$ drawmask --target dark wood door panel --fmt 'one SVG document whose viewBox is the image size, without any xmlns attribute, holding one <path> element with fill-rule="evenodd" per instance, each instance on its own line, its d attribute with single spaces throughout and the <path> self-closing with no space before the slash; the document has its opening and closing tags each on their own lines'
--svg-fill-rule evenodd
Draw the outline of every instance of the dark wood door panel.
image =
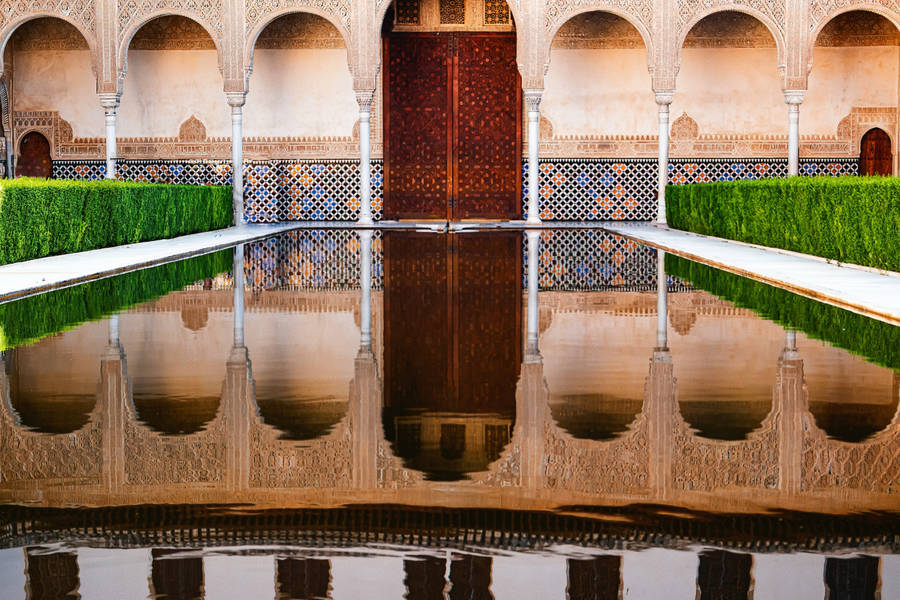
<svg viewBox="0 0 900 600">
<path fill-rule="evenodd" d="M 453 216 L 458 219 L 473 218 L 514 218 L 519 214 L 518 199 L 521 193 L 521 85 L 517 66 L 515 37 L 511 35 L 471 35 L 460 36 L 458 43 L 456 152 L 457 156 L 456 168 L 457 182 Z"/>
<path fill-rule="evenodd" d="M 29 177 L 50 178 L 52 170 L 51 152 L 49 140 L 38 132 L 30 132 L 21 139 L 20 146 L 20 152 L 16 167 L 16 177 Z"/>
<path fill-rule="evenodd" d="M 451 115 L 450 91 L 451 79 L 450 50 L 447 36 L 408 34 L 388 36 L 385 43 L 387 62 L 387 83 L 385 87 L 385 216 L 389 218 L 446 218 L 449 198 L 451 135 Z"/>
<path fill-rule="evenodd" d="M 893 158 L 891 150 L 891 141 L 888 135 L 883 130 L 876 128 L 867 132 L 861 140 L 860 175 L 880 175 L 891 176 L 893 168 Z"/>
</svg>

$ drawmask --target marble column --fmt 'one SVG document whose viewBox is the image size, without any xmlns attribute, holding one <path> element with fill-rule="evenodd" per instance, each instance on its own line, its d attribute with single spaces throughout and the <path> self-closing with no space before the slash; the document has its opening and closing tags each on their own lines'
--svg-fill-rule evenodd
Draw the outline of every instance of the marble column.
<svg viewBox="0 0 900 600">
<path fill-rule="evenodd" d="M 373 216 L 371 202 L 371 132 L 370 128 L 371 112 L 371 107 L 374 96 L 374 91 L 363 91 L 356 94 L 360 110 L 359 114 L 360 160 L 360 208 L 358 224 L 364 226 L 373 226 Z"/>
<path fill-rule="evenodd" d="M 250 427 L 258 413 L 258 409 L 255 404 L 254 389 L 249 351 L 245 345 L 245 296 L 244 273 L 244 244 L 239 244 L 233 248 L 233 344 L 226 363 L 226 372 L 222 395 L 223 401 L 223 409 L 226 415 L 226 459 L 224 485 L 230 490 L 245 490 L 249 485 L 250 445 Z"/>
<path fill-rule="evenodd" d="M 240 348 L 244 347 L 244 290 L 245 286 L 244 279 L 244 244 L 238 244 L 233 250 L 233 348 Z"/>
<path fill-rule="evenodd" d="M 115 179 L 117 174 L 117 168 L 116 164 L 117 156 L 117 135 L 116 131 L 117 123 L 117 111 L 121 97 L 117 94 L 100 94 L 101 105 L 104 109 L 105 113 L 106 149 L 106 179 Z"/>
<path fill-rule="evenodd" d="M 532 230 L 526 232 L 528 249 L 527 302 L 527 324 L 525 362 L 541 362 L 541 357 L 538 343 L 539 325 L 539 315 L 538 294 L 539 290 L 540 232 Z"/>
<path fill-rule="evenodd" d="M 244 93 L 226 93 L 227 103 L 231 108 L 232 132 L 232 161 L 233 179 L 232 183 L 233 217 L 235 227 L 245 224 L 244 211 L 243 157 L 242 152 L 242 122 L 243 118 L 242 111 L 246 97 Z"/>
<path fill-rule="evenodd" d="M 665 192 L 668 181 L 669 151 L 669 108 L 674 96 L 674 91 L 656 92 L 656 100 L 658 107 L 658 190 L 658 197 L 657 224 L 666 224 L 666 215 Z"/>
<path fill-rule="evenodd" d="M 528 174 L 527 185 L 528 191 L 527 224 L 541 224 L 539 200 L 539 153 L 540 131 L 540 112 L 539 108 L 542 96 L 543 90 L 525 90 L 524 95 L 527 107 L 528 125 Z"/>
<path fill-rule="evenodd" d="M 665 270 L 665 253 L 657 250 L 657 322 L 656 343 L 650 361 L 650 366 L 645 388 L 645 397 L 642 411 L 647 418 L 649 439 L 648 446 L 648 467 L 649 477 L 648 484 L 653 498 L 664 499 L 669 495 L 672 475 L 672 450 L 674 431 L 674 418 L 676 411 L 674 367 L 671 354 L 667 345 L 667 278 Z"/>
<path fill-rule="evenodd" d="M 785 101 L 788 106 L 789 127 L 788 134 L 788 176 L 799 176 L 799 108 L 804 99 L 804 90 L 789 90 L 784 92 Z"/>
</svg>

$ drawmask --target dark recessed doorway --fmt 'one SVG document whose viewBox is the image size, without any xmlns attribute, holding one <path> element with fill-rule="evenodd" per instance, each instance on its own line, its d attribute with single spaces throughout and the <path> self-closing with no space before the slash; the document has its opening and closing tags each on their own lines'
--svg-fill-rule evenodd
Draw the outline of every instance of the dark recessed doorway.
<svg viewBox="0 0 900 600">
<path fill-rule="evenodd" d="M 860 152 L 860 175 L 878 175 L 891 176 L 893 160 L 890 138 L 887 133 L 877 127 L 868 131 L 862 138 Z"/>
</svg>

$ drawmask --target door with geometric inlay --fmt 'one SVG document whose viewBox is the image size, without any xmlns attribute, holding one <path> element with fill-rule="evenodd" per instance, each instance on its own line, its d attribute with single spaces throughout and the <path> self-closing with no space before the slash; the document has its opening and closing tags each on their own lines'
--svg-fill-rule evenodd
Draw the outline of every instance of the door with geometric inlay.
<svg viewBox="0 0 900 600">
<path fill-rule="evenodd" d="M 521 216 L 521 83 L 516 61 L 516 45 L 514 33 L 392 33 L 385 36 L 384 137 L 385 176 L 384 181 L 384 216 L 393 219 L 511 219 Z"/>
<path fill-rule="evenodd" d="M 891 140 L 887 133 L 878 128 L 873 128 L 864 135 L 861 141 L 860 154 L 860 175 L 881 175 L 888 176 L 892 175 L 893 158 L 891 150 Z"/>
</svg>

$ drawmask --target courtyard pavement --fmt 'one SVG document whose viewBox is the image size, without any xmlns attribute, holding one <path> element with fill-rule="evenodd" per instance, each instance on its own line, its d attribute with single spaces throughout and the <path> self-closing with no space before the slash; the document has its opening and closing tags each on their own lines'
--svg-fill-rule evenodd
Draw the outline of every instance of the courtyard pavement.
<svg viewBox="0 0 900 600">
<path fill-rule="evenodd" d="M 779 286 L 800 294 L 900 326 L 900 273 L 882 273 L 853 266 L 840 265 L 820 258 L 674 230 L 643 223 L 604 222 L 585 224 L 542 224 L 541 229 L 599 228 L 681 256 L 760 281 Z M 0 302 L 115 275 L 131 270 L 200 255 L 296 229 L 319 229 L 360 228 L 354 223 L 291 222 L 274 224 L 253 224 L 205 233 L 52 257 L 0 266 Z M 450 224 L 449 229 L 456 232 L 498 229 L 525 229 L 524 222 Z M 415 229 L 441 232 L 449 230 L 446 223 L 381 222 L 376 225 L 376 229 Z"/>
</svg>

